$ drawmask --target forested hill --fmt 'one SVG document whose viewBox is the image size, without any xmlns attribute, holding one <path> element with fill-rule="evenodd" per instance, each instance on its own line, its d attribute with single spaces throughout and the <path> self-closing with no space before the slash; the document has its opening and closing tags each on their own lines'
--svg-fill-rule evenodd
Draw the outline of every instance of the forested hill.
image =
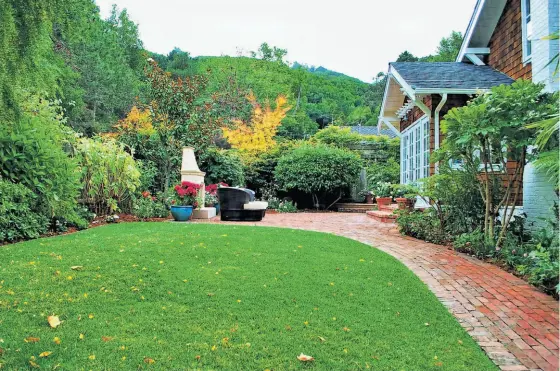
<svg viewBox="0 0 560 371">
<path fill-rule="evenodd" d="M 333 123 L 339 125 L 376 124 L 373 113 L 379 102 L 367 98 L 370 85 L 359 80 L 321 67 L 314 68 L 295 63 L 291 66 L 280 60 L 253 57 L 205 56 L 191 58 L 187 52 L 176 49 L 166 56 L 153 54 L 154 59 L 167 71 L 178 77 L 199 74 L 207 74 L 209 81 L 208 94 L 230 88 L 232 79 L 236 89 L 242 92 L 253 92 L 259 102 L 270 101 L 272 104 L 278 95 L 286 96 L 292 108 L 284 120 L 280 133 L 293 138 L 301 138 L 311 135 L 319 128 Z"/>
</svg>

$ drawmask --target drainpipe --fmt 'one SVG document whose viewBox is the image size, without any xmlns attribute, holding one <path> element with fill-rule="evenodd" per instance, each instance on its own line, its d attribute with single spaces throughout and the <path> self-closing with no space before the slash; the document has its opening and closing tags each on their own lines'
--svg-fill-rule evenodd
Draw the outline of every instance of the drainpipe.
<svg viewBox="0 0 560 371">
<path fill-rule="evenodd" d="M 443 93 L 442 95 L 441 93 L 441 100 L 437 107 L 435 108 L 434 115 L 434 131 L 435 139 L 434 137 L 435 150 L 438 150 L 440 146 L 440 119 L 439 115 L 440 111 L 443 107 L 447 101 L 448 95 L 447 93 Z M 438 170 L 438 163 L 436 163 L 435 166 L 436 174 Z"/>
</svg>

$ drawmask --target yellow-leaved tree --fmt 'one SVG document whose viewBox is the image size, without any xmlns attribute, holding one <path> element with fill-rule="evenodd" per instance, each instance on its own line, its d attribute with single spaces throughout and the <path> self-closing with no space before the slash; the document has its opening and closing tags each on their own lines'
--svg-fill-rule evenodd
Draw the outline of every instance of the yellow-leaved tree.
<svg viewBox="0 0 560 371">
<path fill-rule="evenodd" d="M 253 111 L 250 124 L 245 123 L 240 121 L 236 122 L 236 127 L 233 129 L 223 128 L 223 134 L 232 147 L 251 154 L 263 152 L 275 146 L 275 142 L 274 137 L 275 137 L 282 120 L 290 109 L 286 97 L 280 94 L 276 99 L 276 106 L 273 110 L 267 102 L 263 108 L 257 101 L 255 96 L 252 93 L 247 97 L 253 106 Z"/>
<path fill-rule="evenodd" d="M 125 118 L 119 121 L 115 126 L 115 127 L 119 133 L 135 133 L 143 135 L 149 136 L 155 133 L 155 130 L 152 123 L 151 111 L 147 108 L 143 109 L 139 109 L 137 106 L 133 106 L 130 111 Z"/>
</svg>

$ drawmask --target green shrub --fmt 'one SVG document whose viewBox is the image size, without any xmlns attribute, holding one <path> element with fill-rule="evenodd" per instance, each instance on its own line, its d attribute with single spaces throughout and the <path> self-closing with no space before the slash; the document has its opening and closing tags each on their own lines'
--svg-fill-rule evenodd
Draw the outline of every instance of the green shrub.
<svg viewBox="0 0 560 371">
<path fill-rule="evenodd" d="M 291 115 L 287 116 L 282 120 L 281 125 L 278 129 L 278 136 L 279 136 L 291 139 L 307 139 L 318 131 L 319 126 L 314 120 L 310 119 L 308 115 L 304 111 L 300 111 L 295 115 Z"/>
<path fill-rule="evenodd" d="M 475 256 L 479 258 L 490 258 L 495 256 L 496 252 L 494 246 L 494 241 L 486 241 L 485 238 L 484 233 L 478 229 L 474 231 L 469 233 L 464 233 L 458 236 L 453 242 L 453 246 L 455 250 Z"/>
<path fill-rule="evenodd" d="M 157 197 L 153 196 L 146 192 L 144 192 L 141 198 L 136 199 L 133 205 L 133 215 L 141 219 L 158 218 L 165 218 L 169 216 L 169 209 L 164 198 L 161 194 Z"/>
<path fill-rule="evenodd" d="M 49 218 L 35 210 L 37 206 L 37 197 L 27 188 L 21 184 L 15 184 L 5 180 L 0 180 L 0 242 L 9 242 L 24 239 L 36 238 L 47 231 L 49 223 Z"/>
<path fill-rule="evenodd" d="M 76 155 L 81 173 L 81 179 L 83 186 L 81 193 L 81 202 L 98 215 L 105 215 L 115 212 L 126 203 L 130 201 L 139 183 L 140 174 L 132 156 L 126 152 L 123 145 L 111 139 L 108 140 L 81 138 L 76 146 Z"/>
<path fill-rule="evenodd" d="M 358 155 L 343 149 L 321 145 L 314 146 L 305 145 L 286 154 L 280 158 L 275 170 L 275 179 L 282 190 L 296 190 L 312 196 L 313 203 L 317 209 L 323 200 L 323 203 L 330 194 L 339 199 L 357 179 L 362 166 L 362 162 Z"/>
<path fill-rule="evenodd" d="M 400 166 L 398 162 L 393 158 L 389 158 L 387 162 L 374 162 L 370 163 L 366 170 L 368 182 L 369 184 L 373 185 L 377 184 L 381 182 L 385 182 L 394 184 L 399 183 L 400 179 Z"/>
<path fill-rule="evenodd" d="M 317 132 L 311 139 L 312 142 L 336 146 L 337 147 L 343 147 L 362 142 L 385 142 L 389 141 L 389 138 L 385 136 L 367 135 L 362 135 L 351 131 L 351 129 L 332 125 Z"/>
<path fill-rule="evenodd" d="M 215 148 L 209 148 L 199 156 L 200 165 L 200 169 L 206 173 L 205 178 L 205 182 L 208 184 L 215 184 L 223 182 L 233 186 L 243 186 L 245 183 L 244 171 L 242 162 L 238 155 L 234 152 Z"/>
<path fill-rule="evenodd" d="M 433 209 L 428 209 L 424 211 L 417 211 L 401 210 L 397 211 L 398 215 L 397 222 L 401 234 L 406 235 L 429 242 L 440 244 L 447 242 L 448 238 L 441 230 L 437 216 L 435 214 Z"/>
<path fill-rule="evenodd" d="M 64 126 L 62 117 L 57 106 L 45 100 L 41 100 L 35 97 L 29 96 L 26 100 L 25 110 L 20 121 L 13 123 L 0 123 L 0 176 L 14 183 L 21 183 L 37 195 L 37 208 L 48 217 L 55 217 L 68 218 L 74 213 L 80 184 L 76 163 L 63 149 L 69 147 L 74 137 L 74 133 L 68 127 Z"/>
<path fill-rule="evenodd" d="M 280 201 L 275 209 L 279 212 L 282 213 L 293 213 L 297 212 L 297 205 L 290 201 Z"/>
</svg>

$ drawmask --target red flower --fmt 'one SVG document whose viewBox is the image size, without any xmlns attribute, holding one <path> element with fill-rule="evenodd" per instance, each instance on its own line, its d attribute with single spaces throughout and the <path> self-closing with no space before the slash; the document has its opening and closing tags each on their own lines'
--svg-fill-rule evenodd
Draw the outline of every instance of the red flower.
<svg viewBox="0 0 560 371">
<path fill-rule="evenodd" d="M 152 201 L 156 201 L 157 199 L 154 195 L 152 198 Z"/>
<path fill-rule="evenodd" d="M 142 191 L 142 196 L 146 198 L 150 196 L 150 192 L 148 191 L 144 191 L 143 193 Z"/>
</svg>

